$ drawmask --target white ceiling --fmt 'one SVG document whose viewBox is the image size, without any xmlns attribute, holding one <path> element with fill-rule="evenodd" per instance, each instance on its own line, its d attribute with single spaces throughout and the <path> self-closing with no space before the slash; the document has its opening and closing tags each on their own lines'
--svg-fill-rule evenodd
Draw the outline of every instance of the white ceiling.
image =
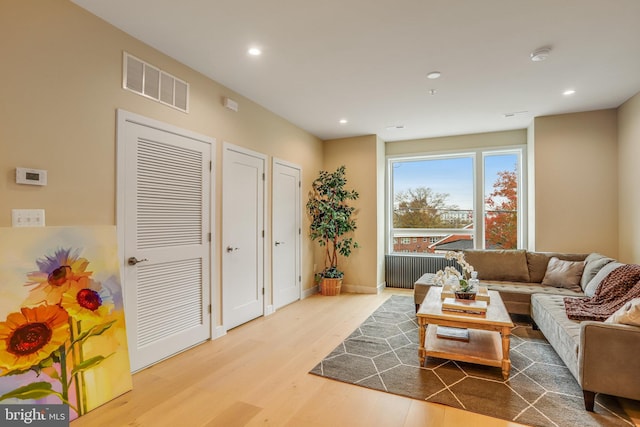
<svg viewBox="0 0 640 427">
<path fill-rule="evenodd" d="M 322 139 L 377 133 L 385 141 L 525 128 L 531 123 L 532 117 L 617 107 L 640 90 L 640 0 L 316 0 L 72 0 L 73 2 L 155 48 L 254 101 Z M 544 62 L 531 62 L 528 54 L 542 46 L 552 46 L 551 56 Z M 248 56 L 247 49 L 254 45 L 261 47 L 264 53 L 258 57 Z M 425 75 L 436 69 L 443 77 L 430 81 Z M 573 96 L 561 95 L 569 87 L 577 91 Z M 505 118 L 505 113 L 524 112 L 513 117 Z M 404 126 L 404 129 L 388 130 L 388 126 Z M 338 124 L 340 118 L 348 119 L 348 124 Z"/>
</svg>

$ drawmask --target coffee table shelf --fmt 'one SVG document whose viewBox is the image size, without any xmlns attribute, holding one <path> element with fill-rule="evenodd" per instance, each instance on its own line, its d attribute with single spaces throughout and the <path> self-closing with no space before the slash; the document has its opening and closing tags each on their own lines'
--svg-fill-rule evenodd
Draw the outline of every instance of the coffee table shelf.
<svg viewBox="0 0 640 427">
<path fill-rule="evenodd" d="M 425 349 L 426 356 L 441 358 L 498 367 L 502 367 L 502 340 L 501 336 L 498 332 L 469 329 L 469 342 L 451 339 L 437 337 L 437 325 L 427 325 Z"/>
</svg>

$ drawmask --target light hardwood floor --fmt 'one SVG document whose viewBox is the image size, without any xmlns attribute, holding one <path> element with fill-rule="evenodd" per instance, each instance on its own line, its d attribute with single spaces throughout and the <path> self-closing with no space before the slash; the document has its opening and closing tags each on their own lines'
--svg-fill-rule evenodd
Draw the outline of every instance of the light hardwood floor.
<svg viewBox="0 0 640 427">
<path fill-rule="evenodd" d="M 134 390 L 71 422 L 71 427 L 136 426 L 233 427 L 237 426 L 340 427 L 397 427 L 465 426 L 484 427 L 520 425 L 436 404 L 432 404 L 317 377 L 308 373 L 317 363 L 340 343 L 380 305 L 392 294 L 413 294 L 409 291 L 388 290 L 379 295 L 345 294 L 335 297 L 314 296 L 287 306 L 270 316 L 258 319 L 230 331 L 224 337 L 205 343 L 133 375 Z M 635 403 L 627 403 L 627 409 L 638 423 L 640 411 Z"/>
</svg>

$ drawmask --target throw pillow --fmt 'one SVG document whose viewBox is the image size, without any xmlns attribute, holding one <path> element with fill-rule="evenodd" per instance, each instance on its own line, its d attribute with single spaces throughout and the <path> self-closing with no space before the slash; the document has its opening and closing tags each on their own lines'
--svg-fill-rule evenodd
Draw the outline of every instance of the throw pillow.
<svg viewBox="0 0 640 427">
<path fill-rule="evenodd" d="M 640 326 L 640 298 L 635 298 L 625 304 L 607 319 L 604 321 L 607 323 L 615 323 L 631 325 L 636 326 Z"/>
<path fill-rule="evenodd" d="M 583 291 L 585 291 L 589 283 L 604 266 L 616 260 L 597 253 L 591 253 L 585 260 L 585 267 L 580 284 Z"/>
<path fill-rule="evenodd" d="M 625 264 L 614 261 L 607 264 L 600 269 L 593 279 L 591 279 L 585 288 L 584 292 L 587 297 L 593 297 L 598 287 L 604 278 L 610 274 L 614 270 L 619 267 L 623 266 Z"/>
<path fill-rule="evenodd" d="M 580 282 L 585 265 L 584 261 L 569 261 L 561 260 L 555 256 L 550 258 L 545 275 L 541 285 L 559 287 L 577 291 L 581 291 Z"/>
<path fill-rule="evenodd" d="M 587 254 L 577 254 L 553 252 L 531 252 L 527 251 L 526 254 L 527 261 L 530 278 L 530 282 L 535 283 L 541 283 L 544 277 L 550 258 L 554 256 L 562 260 L 573 261 L 582 261 L 586 259 Z"/>
</svg>

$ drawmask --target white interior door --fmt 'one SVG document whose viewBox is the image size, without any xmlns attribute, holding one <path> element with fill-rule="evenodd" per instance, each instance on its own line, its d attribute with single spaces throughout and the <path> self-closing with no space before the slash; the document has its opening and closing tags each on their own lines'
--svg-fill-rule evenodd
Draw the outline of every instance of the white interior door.
<svg viewBox="0 0 640 427">
<path fill-rule="evenodd" d="M 128 340 L 133 372 L 210 338 L 211 323 L 210 306 L 210 166 L 213 140 L 129 113 L 118 111 L 118 225 L 120 237 Z"/>
<path fill-rule="evenodd" d="M 273 242 L 272 250 L 273 302 L 276 309 L 300 299 L 301 289 L 301 170 L 298 166 L 274 158 L 273 165 L 273 185 L 272 198 L 273 226 L 272 230 Z"/>
<path fill-rule="evenodd" d="M 223 155 L 223 200 L 222 265 L 223 321 L 225 328 L 230 329 L 264 314 L 264 216 L 265 156 L 230 144 L 225 144 Z"/>
</svg>

